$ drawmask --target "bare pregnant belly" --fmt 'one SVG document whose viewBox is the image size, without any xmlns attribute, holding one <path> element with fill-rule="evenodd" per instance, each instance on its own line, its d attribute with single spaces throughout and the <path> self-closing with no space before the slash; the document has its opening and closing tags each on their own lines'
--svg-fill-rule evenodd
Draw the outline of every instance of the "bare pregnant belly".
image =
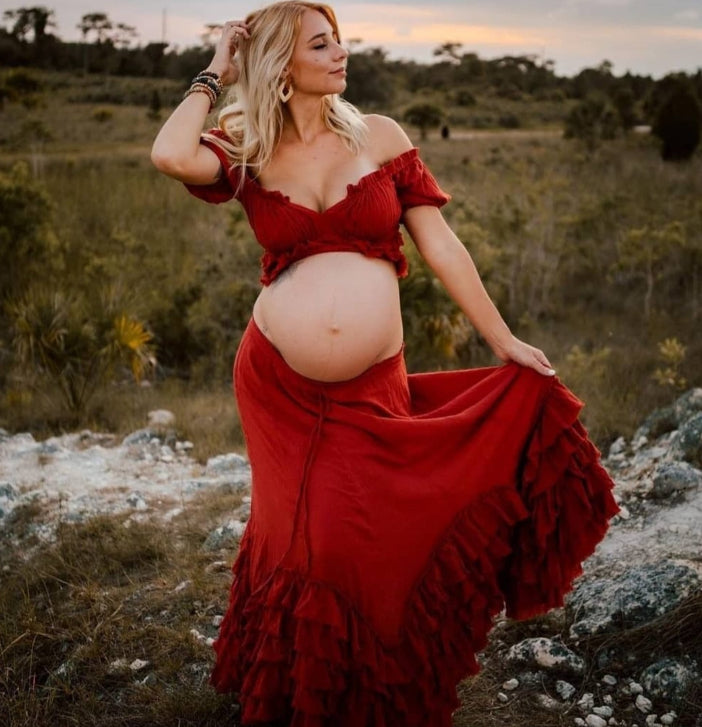
<svg viewBox="0 0 702 727">
<path fill-rule="evenodd" d="M 354 252 L 329 252 L 308 257 L 292 265 L 260 293 L 253 310 L 254 320 L 263 333 L 281 354 L 291 368 L 306 377 L 322 381 L 340 381 L 354 378 L 374 364 L 397 353 L 402 346 L 403 336 L 398 283 L 394 266 L 386 260 L 368 258 Z"/>
</svg>

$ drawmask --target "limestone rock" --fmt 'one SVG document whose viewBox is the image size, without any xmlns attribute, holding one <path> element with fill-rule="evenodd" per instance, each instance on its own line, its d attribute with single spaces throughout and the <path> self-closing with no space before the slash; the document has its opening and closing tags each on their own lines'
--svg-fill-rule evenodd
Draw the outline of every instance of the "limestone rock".
<svg viewBox="0 0 702 727">
<path fill-rule="evenodd" d="M 681 395 L 675 402 L 672 407 L 675 419 L 678 425 L 693 417 L 697 413 L 702 411 L 702 388 L 698 387 L 690 390 Z"/>
<path fill-rule="evenodd" d="M 150 428 L 144 428 L 135 431 L 129 434 L 123 439 L 122 444 L 124 446 L 136 446 L 148 444 L 156 435 L 156 432 Z"/>
<path fill-rule="evenodd" d="M 642 673 L 640 679 L 646 692 L 653 697 L 661 699 L 667 702 L 676 703 L 681 699 L 686 689 L 702 680 L 702 673 L 696 663 L 690 659 L 682 661 L 671 658 L 664 658 L 647 667 Z"/>
<path fill-rule="evenodd" d="M 202 547 L 207 551 L 212 551 L 235 548 L 244 532 L 246 524 L 236 520 L 232 520 L 227 523 L 219 527 L 212 531 L 205 541 Z"/>
<path fill-rule="evenodd" d="M 677 428 L 678 424 L 675 408 L 671 406 L 657 409 L 649 414 L 634 435 L 633 440 L 636 441 L 642 438 L 651 439 L 657 438 Z"/>
<path fill-rule="evenodd" d="M 209 458 L 206 465 L 206 474 L 209 476 L 214 476 L 232 474 L 239 474 L 243 471 L 249 468 L 248 460 L 240 455 L 235 453 L 229 453 Z"/>
<path fill-rule="evenodd" d="M 620 576 L 612 579 L 604 578 L 579 584 L 569 598 L 569 608 L 573 609 L 576 619 L 570 629 L 570 636 L 576 639 L 583 636 L 621 631 L 644 624 L 670 611 L 700 586 L 700 578 L 692 568 L 669 561 L 663 561 L 656 563 L 648 563 L 630 568 Z"/>
<path fill-rule="evenodd" d="M 511 647 L 506 656 L 507 663 L 522 666 L 534 667 L 576 675 L 580 675 L 584 672 L 585 664 L 582 658 L 576 654 L 559 641 L 543 637 L 527 638 Z"/>
<path fill-rule="evenodd" d="M 165 409 L 159 409 L 148 412 L 147 418 L 149 427 L 156 430 L 165 430 L 174 428 L 176 423 L 176 417 L 174 413 Z"/>
<path fill-rule="evenodd" d="M 685 462 L 662 462 L 654 472 L 650 496 L 654 498 L 665 498 L 676 492 L 695 489 L 702 484 L 702 471 Z"/>
<path fill-rule="evenodd" d="M 679 431 L 679 436 L 677 442 L 677 447 L 680 451 L 683 459 L 697 466 L 702 466 L 702 412 L 696 414 L 682 424 Z"/>
</svg>

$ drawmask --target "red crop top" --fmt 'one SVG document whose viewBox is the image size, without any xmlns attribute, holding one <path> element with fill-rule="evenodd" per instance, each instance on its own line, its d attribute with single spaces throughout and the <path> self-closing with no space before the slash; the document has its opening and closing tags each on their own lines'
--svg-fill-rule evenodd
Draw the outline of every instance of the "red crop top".
<svg viewBox="0 0 702 727">
<path fill-rule="evenodd" d="M 418 155 L 418 149 L 413 147 L 347 187 L 347 195 L 326 210 L 319 212 L 293 202 L 281 192 L 264 188 L 252 177 L 246 174 L 236 197 L 243 206 L 255 236 L 263 249 L 261 283 L 267 286 L 293 262 L 314 254 L 332 251 L 355 251 L 370 257 L 387 259 L 394 263 L 399 278 L 407 275 L 407 261 L 401 250 L 403 240 L 399 227 L 403 212 L 410 207 L 425 205 L 442 206 L 451 198 L 441 189 Z M 224 151 L 207 139 L 200 142 L 212 149 L 221 161 L 225 174 L 213 185 L 184 185 L 193 195 L 210 203 L 221 203 L 232 199 L 239 184 L 240 167 L 231 165 Z M 208 133 L 222 135 L 219 129 Z"/>
</svg>

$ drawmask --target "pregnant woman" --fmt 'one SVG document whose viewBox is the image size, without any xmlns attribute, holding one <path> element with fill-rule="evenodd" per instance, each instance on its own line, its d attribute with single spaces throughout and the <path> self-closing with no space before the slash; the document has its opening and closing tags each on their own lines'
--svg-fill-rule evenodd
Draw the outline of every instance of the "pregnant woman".
<svg viewBox="0 0 702 727">
<path fill-rule="evenodd" d="M 488 297 L 468 252 L 448 227 L 439 209 L 448 200 L 401 128 L 389 118 L 362 114 L 343 99 L 348 53 L 342 46 L 334 13 L 328 6 L 291 0 L 264 7 L 241 21 L 227 22 L 209 67 L 200 73 L 155 140 L 151 157 L 157 168 L 209 203 L 239 200 L 262 247 L 262 288 L 234 361 L 235 390 L 252 470 L 252 511 L 234 566 L 229 606 L 215 644 L 216 662 L 210 681 L 218 691 L 237 692 L 243 725 L 277 724 L 304 727 L 448 727 L 457 704 L 456 683 L 479 670 L 475 654 L 484 647 L 495 614 L 524 619 L 560 605 L 617 511 L 611 482 L 577 418 L 582 404 L 558 381 L 544 353 L 514 337 Z M 403 223 L 422 256 L 504 365 L 482 369 L 407 375 L 397 278 L 407 273 L 399 225 Z M 202 125 L 224 86 L 236 84 L 236 102 L 220 111 L 218 128 L 202 134 Z"/>
</svg>

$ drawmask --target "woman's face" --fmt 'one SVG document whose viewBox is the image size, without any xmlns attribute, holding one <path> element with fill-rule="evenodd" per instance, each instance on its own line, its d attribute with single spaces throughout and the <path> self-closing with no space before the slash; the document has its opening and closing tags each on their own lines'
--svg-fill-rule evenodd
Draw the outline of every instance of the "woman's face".
<svg viewBox="0 0 702 727">
<path fill-rule="evenodd" d="M 338 42 L 332 26 L 322 13 L 308 8 L 302 15 L 300 31 L 293 50 L 289 73 L 295 94 L 305 94 L 322 95 L 340 93 L 346 88 L 346 61 L 349 54 Z"/>
</svg>

